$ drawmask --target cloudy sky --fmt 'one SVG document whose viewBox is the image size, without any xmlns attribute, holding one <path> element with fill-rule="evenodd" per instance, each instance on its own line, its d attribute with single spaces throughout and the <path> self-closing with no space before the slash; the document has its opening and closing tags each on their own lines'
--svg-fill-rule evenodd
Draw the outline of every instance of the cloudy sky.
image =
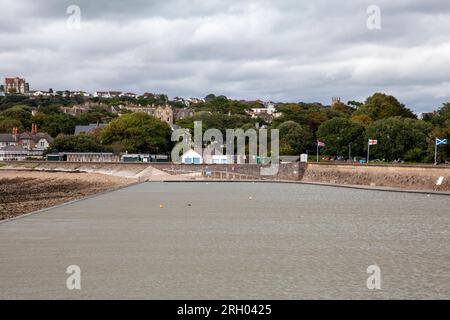
<svg viewBox="0 0 450 320">
<path fill-rule="evenodd" d="M 315 102 L 329 103 L 332 96 L 339 96 L 344 100 L 363 100 L 370 94 L 380 91 L 395 95 L 416 113 L 431 110 L 450 100 L 450 0 L 346 0 L 344 4 L 329 0 L 278 0 L 274 1 L 254 0 L 160 0 L 156 1 L 28 0 L 0 0 L 0 77 L 16 75 L 26 77 L 32 89 L 111 90 L 166 93 L 170 96 L 203 97 L 209 93 L 223 94 L 233 98 Z M 367 13 L 368 5 L 377 5 L 381 11 L 381 29 L 368 29 L 367 20 L 373 22 L 373 12 Z M 81 19 L 78 29 L 76 11 L 67 10 L 72 4 L 80 7 Z"/>
</svg>

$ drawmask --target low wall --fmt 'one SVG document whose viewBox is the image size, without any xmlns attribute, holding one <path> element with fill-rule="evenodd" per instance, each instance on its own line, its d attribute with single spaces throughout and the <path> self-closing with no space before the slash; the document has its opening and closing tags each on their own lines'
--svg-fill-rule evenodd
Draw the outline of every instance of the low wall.
<svg viewBox="0 0 450 320">
<path fill-rule="evenodd" d="M 206 172 L 211 172 L 211 178 L 238 180 L 246 179 L 263 180 L 280 180 L 313 182 L 342 185 L 352 185 L 386 187 L 422 190 L 450 191 L 450 166 L 379 165 L 360 165 L 300 163 L 292 163 L 280 164 L 277 174 L 270 176 L 261 175 L 262 165 L 253 164 L 231 165 L 220 164 L 216 165 L 179 165 L 168 163 L 80 163 L 58 162 L 30 162 L 6 162 L 0 163 L 0 169 L 28 170 L 75 171 L 100 173 L 117 176 L 132 177 L 141 176 L 145 179 L 151 180 L 151 176 L 158 174 L 161 180 L 185 176 L 194 173 L 195 180 L 204 178 Z M 443 177 L 441 185 L 436 185 L 439 177 Z"/>
<path fill-rule="evenodd" d="M 205 164 L 197 165 L 193 165 L 184 164 L 180 165 L 167 163 L 159 163 L 151 165 L 158 169 L 173 174 L 180 174 L 192 172 L 203 172 L 208 171 L 220 173 L 240 174 L 241 175 L 251 176 L 258 179 L 265 180 L 294 180 L 296 181 L 301 180 L 306 169 L 306 164 L 292 163 L 280 164 L 277 173 L 274 175 L 265 175 L 261 174 L 263 168 L 268 168 L 270 167 L 258 164 L 243 164 L 239 165 L 221 164 L 209 165 Z"/>
<path fill-rule="evenodd" d="M 450 167 L 446 166 L 392 166 L 382 165 L 378 166 L 374 165 L 338 165 L 308 164 L 307 169 L 303 177 L 302 181 L 309 182 L 315 182 L 350 185 L 361 185 L 412 189 L 450 191 Z M 438 187 L 437 182 L 440 177 L 444 177 L 442 184 Z"/>
</svg>

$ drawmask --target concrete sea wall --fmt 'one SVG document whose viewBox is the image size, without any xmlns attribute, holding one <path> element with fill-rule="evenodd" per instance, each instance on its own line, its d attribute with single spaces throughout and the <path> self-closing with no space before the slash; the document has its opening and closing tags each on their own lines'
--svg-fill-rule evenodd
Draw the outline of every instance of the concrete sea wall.
<svg viewBox="0 0 450 320">
<path fill-rule="evenodd" d="M 87 163 L 71 162 L 30 162 L 6 162 L 0 163 L 0 169 L 21 170 L 92 172 L 124 177 L 137 178 L 144 180 L 187 180 L 210 179 L 233 180 L 262 180 L 295 181 L 344 185 L 399 188 L 417 190 L 423 190 L 450 191 L 450 166 L 406 165 L 367 165 L 299 163 L 288 163 L 279 165 L 278 172 L 274 175 L 261 175 L 262 166 L 254 164 L 232 165 L 179 165 L 168 163 L 147 164 L 141 163 Z"/>
<path fill-rule="evenodd" d="M 310 182 L 316 182 L 336 184 L 386 187 L 423 190 L 427 190 L 450 191 L 450 166 L 412 166 L 366 165 L 338 165 L 309 164 L 301 181 Z M 436 185 L 442 176 L 443 178 L 440 185 Z"/>
</svg>

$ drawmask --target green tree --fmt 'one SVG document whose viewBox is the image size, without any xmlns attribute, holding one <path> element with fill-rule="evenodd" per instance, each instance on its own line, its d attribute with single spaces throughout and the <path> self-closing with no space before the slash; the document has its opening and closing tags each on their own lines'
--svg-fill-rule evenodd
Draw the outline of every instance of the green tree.
<svg viewBox="0 0 450 320">
<path fill-rule="evenodd" d="M 436 112 L 424 114 L 424 120 L 428 122 L 431 122 L 434 126 L 441 127 L 445 127 L 450 120 L 450 103 L 444 103 L 442 107 L 437 110 Z"/>
<path fill-rule="evenodd" d="M 77 135 L 69 135 L 59 134 L 49 146 L 48 150 L 62 152 L 100 152 L 104 151 L 104 147 L 93 137 L 88 135 L 83 134 Z"/>
<path fill-rule="evenodd" d="M 1 115 L 0 117 L 0 133 L 11 133 L 13 128 L 17 127 L 19 130 L 23 130 L 22 124 L 19 120 L 8 118 L 3 118 Z"/>
<path fill-rule="evenodd" d="M 334 111 L 330 109 L 326 110 L 321 104 L 313 103 L 299 103 L 297 104 L 289 103 L 287 104 L 281 104 L 276 107 L 277 111 L 282 113 L 282 115 L 274 120 L 272 124 L 273 127 L 278 127 L 282 123 L 288 121 L 293 121 L 303 126 L 307 126 L 310 128 L 311 132 L 315 133 L 320 125 L 324 122 L 329 119 L 327 113 L 328 112 L 331 114 L 341 114 L 337 111 Z"/>
<path fill-rule="evenodd" d="M 251 109 L 252 106 L 249 104 L 234 100 L 229 99 L 224 96 L 208 96 L 204 103 L 201 103 L 195 106 L 196 109 L 200 111 L 208 111 L 213 113 L 230 114 L 238 114 L 245 115 L 247 110 Z"/>
<path fill-rule="evenodd" d="M 280 139 L 280 154 L 285 155 L 298 155 L 305 152 L 313 147 L 313 136 L 311 132 L 308 127 L 301 125 L 293 121 L 288 121 L 283 123 L 278 127 L 279 131 Z"/>
<path fill-rule="evenodd" d="M 134 113 L 124 115 L 111 121 L 109 125 L 102 129 L 100 136 L 103 144 L 108 145 L 120 143 L 126 151 L 133 153 L 135 152 L 158 153 L 167 153 L 170 151 L 171 143 L 171 130 L 168 124 L 144 113 Z"/>
<path fill-rule="evenodd" d="M 368 126 L 366 133 L 366 139 L 378 139 L 378 144 L 370 147 L 371 159 L 375 158 L 384 159 L 388 161 L 399 160 L 408 160 L 421 161 L 425 155 L 429 145 L 431 142 L 428 136 L 432 129 L 431 125 L 423 121 L 414 119 L 398 117 L 391 117 L 376 121 Z"/>
<path fill-rule="evenodd" d="M 364 132 L 365 130 L 363 125 L 353 122 L 346 118 L 334 118 L 323 123 L 319 128 L 317 132 L 317 138 L 321 141 L 325 142 L 326 145 L 323 151 L 327 154 L 332 155 L 347 156 L 350 148 L 352 156 L 362 155 L 365 137 Z"/>
<path fill-rule="evenodd" d="M 397 116 L 405 117 L 410 118 L 416 118 L 413 112 L 398 101 L 395 97 L 381 93 L 375 93 L 375 94 L 367 98 L 364 104 L 355 111 L 354 115 L 365 115 L 369 116 L 373 120 L 377 120 Z"/>
<path fill-rule="evenodd" d="M 31 116 L 32 118 L 31 108 L 27 106 L 23 105 L 16 105 L 0 113 L 0 116 L 4 119 L 9 119 L 18 121 L 22 124 L 19 127 L 20 130 L 31 130 Z"/>
<path fill-rule="evenodd" d="M 62 133 L 65 134 L 74 134 L 75 126 L 80 123 L 77 118 L 71 115 L 62 113 L 52 113 L 48 114 L 42 113 L 38 113 L 36 116 L 32 117 L 32 122 L 37 124 L 39 131 L 49 133 L 53 138 Z"/>
</svg>

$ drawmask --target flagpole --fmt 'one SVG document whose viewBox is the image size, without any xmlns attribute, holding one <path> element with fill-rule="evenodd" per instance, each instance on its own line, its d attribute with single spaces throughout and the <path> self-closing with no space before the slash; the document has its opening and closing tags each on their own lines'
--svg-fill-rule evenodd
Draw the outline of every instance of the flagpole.
<svg viewBox="0 0 450 320">
<path fill-rule="evenodd" d="M 434 159 L 434 163 L 437 164 L 437 136 L 435 139 L 435 152 Z"/>
<path fill-rule="evenodd" d="M 318 141 L 316 142 L 317 146 L 317 164 L 319 161 L 319 145 Z"/>
<path fill-rule="evenodd" d="M 367 158 L 367 164 L 369 164 L 370 149 L 370 138 L 368 142 Z"/>
</svg>

